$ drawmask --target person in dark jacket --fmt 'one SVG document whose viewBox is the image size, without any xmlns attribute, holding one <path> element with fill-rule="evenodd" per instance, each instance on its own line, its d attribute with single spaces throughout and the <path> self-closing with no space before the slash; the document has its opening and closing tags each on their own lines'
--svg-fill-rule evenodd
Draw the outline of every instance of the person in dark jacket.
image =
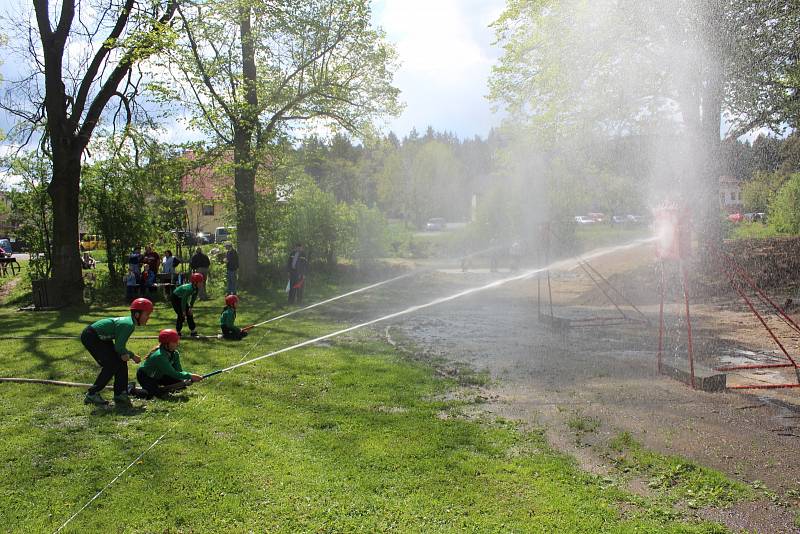
<svg viewBox="0 0 800 534">
<path fill-rule="evenodd" d="M 169 392 L 185 388 L 190 384 L 203 379 L 201 375 L 188 372 L 183 370 L 177 348 L 180 340 L 178 332 L 172 329 L 165 329 L 160 331 L 158 338 L 159 346 L 150 353 L 139 367 L 136 376 L 141 388 L 136 388 L 134 383 L 129 389 L 129 393 L 141 398 L 149 399 L 155 396 L 164 398 Z"/>
<path fill-rule="evenodd" d="M 289 257 L 287 264 L 287 268 L 289 275 L 289 285 L 288 302 L 291 304 L 302 304 L 305 280 L 308 264 L 304 254 L 304 248 L 302 243 L 296 243 L 292 252 Z"/>
<path fill-rule="evenodd" d="M 154 246 L 155 245 L 151 244 L 145 247 L 145 252 L 142 256 L 141 262 L 150 266 L 150 270 L 157 276 L 160 266 L 161 262 L 161 258 L 159 254 L 154 250 Z"/>
<path fill-rule="evenodd" d="M 227 289 L 226 294 L 231 295 L 235 295 L 236 293 L 237 271 L 239 267 L 239 259 L 238 252 L 233 247 L 231 243 L 225 243 L 226 252 L 225 257 L 227 281 Z"/>
<path fill-rule="evenodd" d="M 133 250 L 129 257 L 129 267 L 134 273 L 138 277 L 141 272 L 142 257 L 141 252 L 141 247 L 137 246 Z"/>
<path fill-rule="evenodd" d="M 205 283 L 199 288 L 199 300 L 208 300 L 209 298 L 207 294 L 206 287 L 211 264 L 208 256 L 203 253 L 202 249 L 199 246 L 195 251 L 194 255 L 191 257 L 189 266 L 192 272 L 198 272 L 204 276 Z"/>
</svg>

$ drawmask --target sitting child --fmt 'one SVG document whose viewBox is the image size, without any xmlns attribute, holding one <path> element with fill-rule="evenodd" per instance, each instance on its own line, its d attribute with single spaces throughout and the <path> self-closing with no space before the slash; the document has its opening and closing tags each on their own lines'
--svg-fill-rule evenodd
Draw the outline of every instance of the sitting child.
<svg viewBox="0 0 800 534">
<path fill-rule="evenodd" d="M 139 288 L 137 277 L 135 273 L 132 268 L 129 268 L 128 273 L 126 276 L 126 296 L 128 301 L 132 301 L 136 296 L 136 294 Z"/>
<path fill-rule="evenodd" d="M 165 329 L 160 331 L 158 338 L 159 346 L 150 353 L 139 367 L 136 375 L 141 388 L 129 387 L 129 393 L 141 398 L 149 399 L 154 396 L 163 397 L 171 391 L 182 389 L 194 382 L 202 380 L 202 376 L 184 371 L 181 366 L 179 353 L 177 349 L 180 339 L 177 331 L 170 329 Z"/>
<path fill-rule="evenodd" d="M 141 278 L 140 281 L 141 295 L 151 294 L 155 292 L 156 288 L 155 284 L 156 280 L 155 271 L 152 270 L 148 264 L 144 264 L 142 268 Z"/>
<path fill-rule="evenodd" d="M 236 310 L 239 300 L 237 295 L 230 294 L 225 297 L 225 306 L 220 317 L 220 324 L 223 338 L 231 340 L 240 340 L 248 335 L 248 331 L 253 327 L 249 326 L 241 329 L 235 326 Z"/>
</svg>

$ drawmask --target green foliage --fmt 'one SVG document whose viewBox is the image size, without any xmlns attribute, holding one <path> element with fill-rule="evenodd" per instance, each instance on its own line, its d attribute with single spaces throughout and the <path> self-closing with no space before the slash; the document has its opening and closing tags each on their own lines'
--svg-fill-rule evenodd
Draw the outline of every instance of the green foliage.
<svg viewBox="0 0 800 534">
<path fill-rule="evenodd" d="M 703 467 L 678 457 L 661 455 L 643 448 L 629 433 L 623 432 L 609 442 L 609 452 L 611 461 L 619 468 L 649 477 L 649 487 L 662 493 L 671 503 L 682 501 L 693 509 L 711 506 L 725 506 L 754 494 L 746 485 L 727 479 L 724 475 L 714 470 Z"/>
<path fill-rule="evenodd" d="M 729 238 L 734 239 L 753 239 L 773 237 L 779 234 L 773 226 L 759 222 L 754 222 L 742 221 L 736 224 L 731 224 L 726 233 Z"/>
<path fill-rule="evenodd" d="M 800 233 L 800 173 L 791 175 L 775 196 L 769 207 L 769 224 L 781 233 L 797 234 Z"/>
<path fill-rule="evenodd" d="M 338 207 L 339 227 L 339 250 L 341 254 L 357 261 L 363 266 L 375 259 L 385 255 L 388 235 L 386 231 L 387 223 L 380 211 L 376 208 L 370 208 L 363 204 L 357 203 L 350 205 L 341 202 Z"/>
<path fill-rule="evenodd" d="M 284 229 L 285 243 L 289 246 L 299 241 L 304 244 L 309 261 L 323 261 L 332 266 L 336 263 L 338 232 L 341 226 L 337 205 L 333 194 L 324 192 L 310 180 L 305 180 L 294 187 L 292 191 Z"/>
<path fill-rule="evenodd" d="M 83 218 L 90 228 L 95 229 L 102 235 L 106 243 L 109 283 L 115 286 L 125 271 L 128 256 L 134 246 L 140 246 L 149 242 L 162 242 L 166 247 L 174 248 L 171 230 L 183 228 L 184 212 L 184 202 L 180 195 L 180 178 L 188 163 L 163 149 L 151 144 L 147 153 L 147 160 L 135 159 L 123 153 L 117 153 L 111 158 L 88 165 L 84 168 L 81 192 L 82 200 Z"/>
<path fill-rule="evenodd" d="M 744 183 L 741 190 L 743 204 L 746 212 L 767 212 L 770 204 L 778 192 L 783 187 L 789 176 L 780 172 L 757 172 L 751 180 Z"/>
<path fill-rule="evenodd" d="M 27 242 L 31 253 L 31 259 L 27 273 L 31 280 L 50 277 L 51 269 L 53 226 L 52 202 L 47 190 L 52 174 L 50 161 L 38 154 L 31 153 L 22 156 L 9 158 L 3 163 L 9 168 L 9 172 L 20 179 L 19 187 L 8 193 L 12 208 L 11 224 L 16 227 L 16 237 Z"/>
<path fill-rule="evenodd" d="M 381 213 L 375 208 L 369 208 L 362 203 L 348 204 L 343 202 L 337 203 L 333 194 L 322 191 L 314 182 L 307 178 L 301 178 L 293 188 L 285 210 L 281 240 L 276 244 L 281 253 L 293 243 L 300 242 L 305 245 L 307 255 L 310 261 L 324 261 L 329 267 L 334 265 L 340 255 L 365 264 L 385 253 L 387 243 L 386 222 Z"/>
</svg>

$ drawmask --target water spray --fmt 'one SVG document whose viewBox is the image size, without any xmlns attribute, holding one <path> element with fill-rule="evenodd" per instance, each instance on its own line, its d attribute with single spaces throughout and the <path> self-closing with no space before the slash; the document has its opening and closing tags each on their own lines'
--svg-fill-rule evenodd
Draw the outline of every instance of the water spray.
<svg viewBox="0 0 800 534">
<path fill-rule="evenodd" d="M 556 262 L 550 265 L 526 271 L 518 275 L 494 281 L 484 285 L 464 290 L 449 296 L 441 297 L 424 304 L 417 305 L 321 336 L 250 359 L 225 368 L 213 371 L 204 375 L 204 379 L 209 377 L 228 372 L 243 366 L 293 350 L 317 343 L 324 340 L 338 336 L 382 322 L 413 313 L 431 307 L 448 302 L 479 292 L 499 287 L 509 283 L 530 278 L 539 273 L 552 269 L 571 267 L 580 260 L 573 258 Z M 599 249 L 580 257 L 583 261 L 607 255 L 612 253 L 637 247 L 655 240 L 655 238 L 637 240 L 631 243 L 614 247 Z"/>
</svg>

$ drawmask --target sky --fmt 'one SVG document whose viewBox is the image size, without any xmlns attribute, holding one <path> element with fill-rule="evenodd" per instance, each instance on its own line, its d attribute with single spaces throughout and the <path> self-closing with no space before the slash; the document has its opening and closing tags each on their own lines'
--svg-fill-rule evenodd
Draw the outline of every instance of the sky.
<svg viewBox="0 0 800 534">
<path fill-rule="evenodd" d="M 395 44 L 401 64 L 395 76 L 395 85 L 402 91 L 401 98 L 407 106 L 400 116 L 389 121 L 389 128 L 402 137 L 414 127 L 421 132 L 430 124 L 434 129 L 451 131 L 463 138 L 477 135 L 486 136 L 491 128 L 499 124 L 500 118 L 491 112 L 491 104 L 486 100 L 488 76 L 501 51 L 492 45 L 494 36 L 489 24 L 498 18 L 505 5 L 505 0 L 374 0 L 373 5 L 373 20 L 384 29 L 388 40 Z"/>
</svg>

